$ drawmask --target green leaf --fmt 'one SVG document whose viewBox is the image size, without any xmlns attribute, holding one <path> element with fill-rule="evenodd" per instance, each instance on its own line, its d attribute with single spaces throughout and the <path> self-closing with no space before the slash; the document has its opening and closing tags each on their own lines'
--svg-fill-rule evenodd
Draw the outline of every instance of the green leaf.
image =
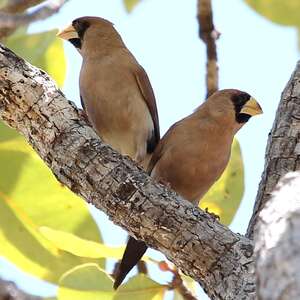
<svg viewBox="0 0 300 300">
<path fill-rule="evenodd" d="M 174 291 L 173 300 L 184 300 L 184 299 L 178 291 L 176 288 Z"/>
<path fill-rule="evenodd" d="M 63 231 L 57 230 L 44 226 L 39 228 L 39 232 L 49 241 L 59 249 L 80 257 L 95 258 L 113 258 L 118 260 L 122 258 L 125 250 L 125 246 L 117 247 L 108 246 L 104 244 L 85 239 L 79 237 L 74 234 Z M 141 260 L 149 262 L 156 263 L 156 261 L 144 255 Z"/>
<path fill-rule="evenodd" d="M 0 231 L 0 254 L 24 271 L 46 280 L 56 283 L 63 273 L 77 265 L 95 260 L 81 258 L 60 250 L 45 238 L 38 230 L 40 226 L 45 226 L 75 234 L 81 238 L 97 242 L 102 241 L 98 228 L 91 215 L 85 202 L 59 183 L 44 163 L 20 135 L 0 122 Z"/>
<path fill-rule="evenodd" d="M 23 31 L 19 31 L 15 34 L 8 38 L 6 42 L 6 46 L 11 49 L 15 52 L 20 56 L 34 65 L 46 71 L 49 75 L 55 79 L 59 86 L 62 86 L 64 82 L 66 73 L 66 61 L 63 48 L 63 41 L 57 38 L 56 35 L 57 30 L 46 31 L 46 32 L 31 34 L 27 34 Z"/>
<path fill-rule="evenodd" d="M 207 208 L 209 212 L 211 212 L 219 216 L 222 224 L 229 225 L 232 221 L 233 217 L 234 217 L 242 199 L 244 191 L 244 169 L 242 157 L 240 147 L 238 141 L 235 139 L 233 143 L 231 153 L 231 157 L 228 165 L 221 177 L 219 179 L 208 192 L 200 201 L 200 208 L 205 209 Z"/>
<path fill-rule="evenodd" d="M 143 274 L 138 274 L 130 279 L 127 283 L 122 285 L 117 291 L 116 295 L 113 300 L 146 300 L 144 299 L 151 300 L 159 300 L 163 299 L 165 291 L 169 288 L 165 285 L 162 285 L 154 281 L 145 275 Z"/>
<path fill-rule="evenodd" d="M 195 280 L 188 276 L 182 273 L 180 275 L 186 286 L 193 294 L 196 294 L 196 288 L 197 282 Z"/>
<path fill-rule="evenodd" d="M 8 0 L 0 0 L 0 8 L 4 7 L 6 5 L 7 1 Z"/>
<path fill-rule="evenodd" d="M 283 25 L 293 26 L 300 27 L 300 0 L 245 0 L 245 2 L 257 12 L 273 22 Z"/>
<path fill-rule="evenodd" d="M 59 283 L 58 296 L 58 300 L 93 300 L 97 299 L 106 300 L 112 300 L 115 293 L 113 289 L 113 283 L 112 278 L 108 275 L 103 270 L 99 268 L 97 264 L 85 264 L 83 265 L 77 266 L 64 274 L 61 279 Z"/>
<path fill-rule="evenodd" d="M 123 0 L 125 7 L 128 13 L 132 12 L 132 11 L 135 7 L 141 0 Z"/>
<path fill-rule="evenodd" d="M 54 244 L 58 249 L 66 251 L 80 257 L 99 258 L 110 258 L 121 259 L 125 250 L 125 246 L 121 247 L 113 247 L 107 246 L 103 244 L 88 240 L 80 238 L 73 234 L 58 230 L 55 230 L 48 227 L 40 227 L 39 230 L 42 235 L 48 240 Z"/>
</svg>

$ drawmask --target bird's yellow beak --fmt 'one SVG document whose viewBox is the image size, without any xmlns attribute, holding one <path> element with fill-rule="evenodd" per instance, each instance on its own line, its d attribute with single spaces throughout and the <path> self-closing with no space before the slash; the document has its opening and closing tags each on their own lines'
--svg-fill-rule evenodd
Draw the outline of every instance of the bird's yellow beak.
<svg viewBox="0 0 300 300">
<path fill-rule="evenodd" d="M 251 116 L 258 115 L 263 113 L 262 109 L 258 102 L 253 98 L 251 97 L 245 104 L 242 108 L 240 112 L 241 113 L 247 114 Z"/>
<path fill-rule="evenodd" d="M 62 39 L 69 40 L 75 38 L 79 38 L 78 34 L 74 27 L 73 27 L 72 24 L 69 25 L 63 29 L 59 30 L 56 36 L 61 38 Z"/>
</svg>

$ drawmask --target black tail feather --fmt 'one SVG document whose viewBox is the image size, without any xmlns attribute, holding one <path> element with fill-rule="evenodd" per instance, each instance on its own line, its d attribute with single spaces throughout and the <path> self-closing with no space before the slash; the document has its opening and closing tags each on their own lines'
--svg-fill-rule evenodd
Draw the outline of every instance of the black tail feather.
<svg viewBox="0 0 300 300">
<path fill-rule="evenodd" d="M 122 260 L 119 266 L 116 276 L 113 288 L 116 289 L 121 285 L 126 276 L 131 270 L 139 261 L 147 250 L 147 246 L 143 241 L 139 241 L 133 238 L 134 237 L 129 237 L 125 251 L 123 255 Z"/>
</svg>

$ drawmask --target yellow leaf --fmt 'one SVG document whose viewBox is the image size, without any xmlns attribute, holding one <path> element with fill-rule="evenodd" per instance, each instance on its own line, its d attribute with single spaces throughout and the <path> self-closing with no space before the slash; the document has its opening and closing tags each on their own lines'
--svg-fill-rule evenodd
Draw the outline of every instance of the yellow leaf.
<svg viewBox="0 0 300 300">
<path fill-rule="evenodd" d="M 271 21 L 282 25 L 295 26 L 299 28 L 300 24 L 300 0 L 245 0 L 245 2 L 257 12 Z"/>
<path fill-rule="evenodd" d="M 93 300 L 97 299 L 106 300 L 112 300 L 115 293 L 113 289 L 113 283 L 112 278 L 108 275 L 96 264 L 91 263 L 78 266 L 65 273 L 61 278 L 59 282 L 58 296 L 58 300 Z"/>
<path fill-rule="evenodd" d="M 139 274 L 129 279 L 128 282 L 119 287 L 115 296 L 113 300 L 146 300 L 144 299 L 151 300 L 162 300 L 164 296 L 164 293 L 168 290 L 168 286 L 159 284 L 151 279 L 147 276 L 143 274 Z"/>
<path fill-rule="evenodd" d="M 101 243 L 101 236 L 97 226 L 89 211 L 85 202 L 59 183 L 45 164 L 34 151 L 16 131 L 9 128 L 0 122 L 0 242 L 0 255 L 8 260 L 24 271 L 43 279 L 56 283 L 63 273 L 77 265 L 88 262 L 96 262 L 92 259 L 77 257 L 61 250 L 43 236 L 38 229 L 42 226 L 47 226 L 57 230 L 63 230 L 69 233 L 73 233 L 82 238 Z M 98 262 L 104 266 L 104 259 Z"/>
<path fill-rule="evenodd" d="M 139 0 L 123 0 L 124 2 L 125 7 L 128 13 L 132 12 L 132 11 L 136 5 L 141 1 Z"/>
<path fill-rule="evenodd" d="M 76 256 L 94 258 L 101 258 L 105 257 L 110 258 L 121 259 L 124 253 L 125 247 L 113 247 L 107 246 L 103 244 L 88 240 L 80 238 L 73 234 L 66 232 L 52 229 L 48 227 L 40 227 L 39 232 L 48 240 L 59 249 L 71 253 Z"/>
</svg>

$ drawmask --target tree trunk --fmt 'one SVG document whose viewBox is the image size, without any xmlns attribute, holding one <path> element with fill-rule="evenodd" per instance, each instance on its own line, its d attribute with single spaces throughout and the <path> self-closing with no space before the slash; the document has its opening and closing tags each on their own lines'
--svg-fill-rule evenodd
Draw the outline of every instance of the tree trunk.
<svg viewBox="0 0 300 300">
<path fill-rule="evenodd" d="M 255 225 L 257 221 L 259 214 L 270 198 L 271 193 L 274 189 L 280 178 L 284 176 L 286 173 L 300 169 L 300 62 L 298 62 L 295 70 L 282 94 L 280 102 L 277 111 L 273 127 L 269 135 L 265 158 L 265 165 L 255 203 L 254 211 L 247 230 L 247 237 L 253 239 Z"/>
<path fill-rule="evenodd" d="M 282 179 L 263 209 L 260 213 L 257 225 L 257 233 L 255 236 L 255 246 L 257 260 L 256 267 L 257 271 L 258 293 L 257 298 L 260 300 L 285 300 L 300 299 L 300 209 L 300 172 L 294 172 L 287 175 Z"/>
</svg>

